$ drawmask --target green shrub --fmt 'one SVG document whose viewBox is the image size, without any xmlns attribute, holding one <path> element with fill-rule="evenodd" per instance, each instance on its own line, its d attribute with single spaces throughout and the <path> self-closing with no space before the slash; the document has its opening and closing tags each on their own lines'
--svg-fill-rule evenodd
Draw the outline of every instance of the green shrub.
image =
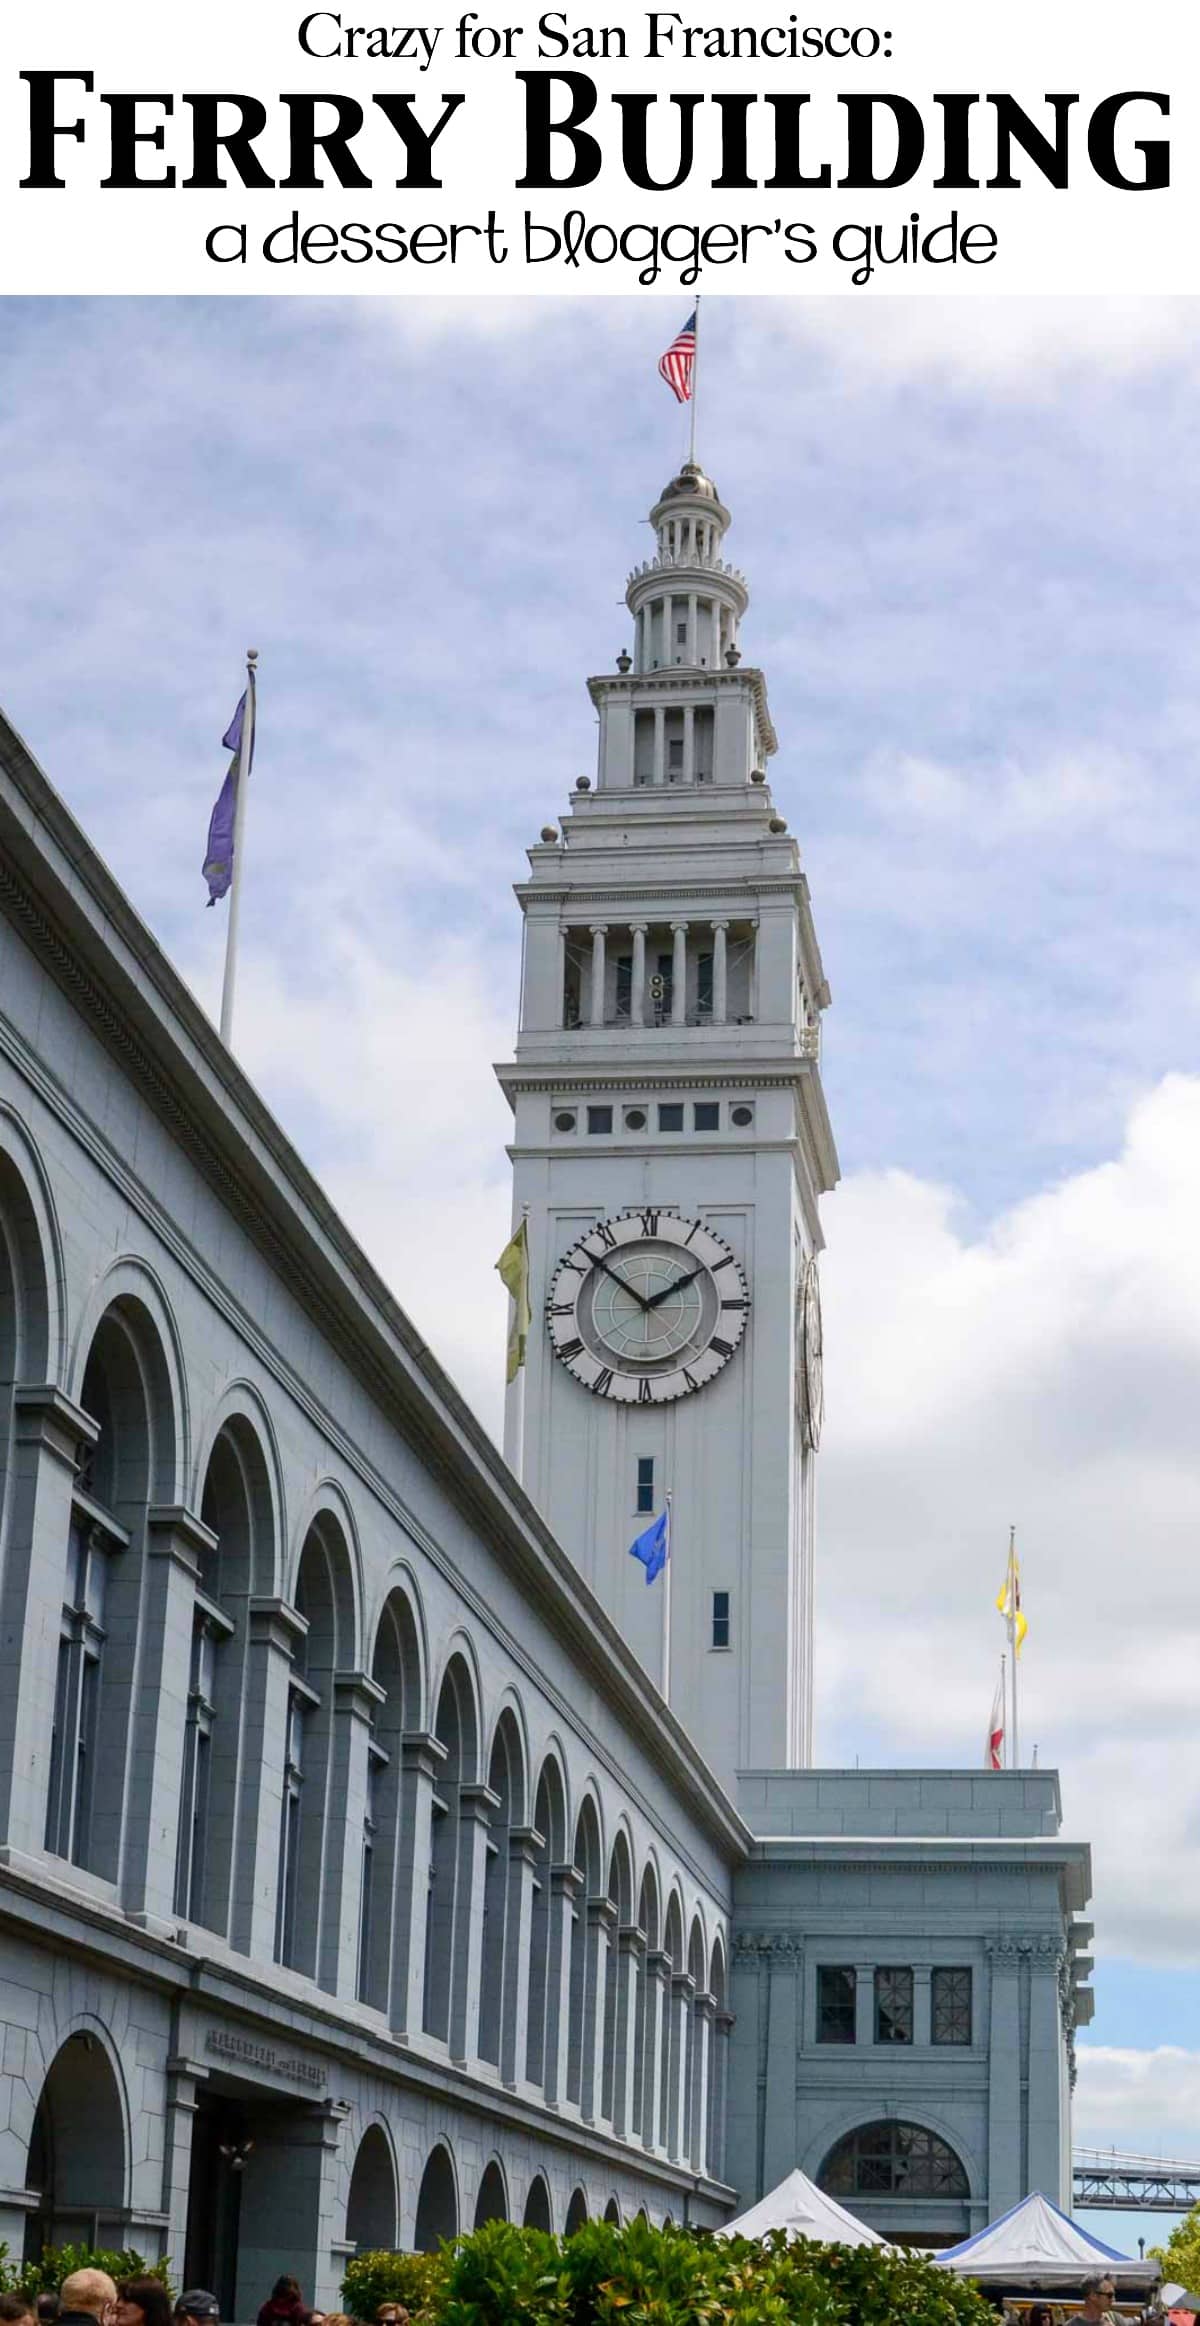
<svg viewBox="0 0 1200 2326">
<path fill-rule="evenodd" d="M 161 2281 L 169 2292 L 174 2292 L 166 2260 L 146 2261 L 136 2250 L 93 2249 L 83 2245 L 70 2244 L 59 2247 L 45 2247 L 39 2258 L 19 2264 L 7 2262 L 7 2248 L 0 2249 L 0 2285 L 3 2291 L 15 2291 L 32 2300 L 42 2291 L 57 2291 L 66 2277 L 83 2268 L 95 2268 L 105 2271 L 114 2281 L 141 2276 L 153 2277 Z"/>
<path fill-rule="evenodd" d="M 721 2238 L 682 2229 L 655 2230 L 639 2219 L 622 2229 L 602 2221 L 590 2221 L 568 2240 L 496 2221 L 451 2243 L 436 2257 L 377 2254 L 356 2257 L 343 2280 L 343 2302 L 350 2315 L 370 2322 L 379 2302 L 404 2301 L 419 2326 L 716 2326 L 728 2320 L 735 2326 L 994 2326 L 993 2314 L 978 2293 L 913 2255 L 871 2247 L 845 2248 L 789 2240 L 780 2232 L 763 2242 Z"/>
<path fill-rule="evenodd" d="M 377 2308 L 386 2302 L 405 2305 L 419 2326 L 440 2319 L 440 2306 L 447 2265 L 444 2254 L 429 2255 L 382 2251 L 360 2253 L 348 2263 L 340 2288 L 343 2308 L 354 2319 L 373 2322 Z"/>
</svg>

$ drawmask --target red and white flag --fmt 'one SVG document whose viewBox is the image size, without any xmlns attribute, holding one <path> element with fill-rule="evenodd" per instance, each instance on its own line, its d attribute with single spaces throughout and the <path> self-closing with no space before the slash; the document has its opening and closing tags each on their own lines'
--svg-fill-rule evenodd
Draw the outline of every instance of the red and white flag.
<svg viewBox="0 0 1200 2326">
<path fill-rule="evenodd" d="M 678 402 L 685 403 L 691 399 L 693 371 L 695 362 L 697 317 L 694 310 L 686 324 L 660 359 L 658 367 L 660 375 L 673 392 Z"/>
<path fill-rule="evenodd" d="M 984 1766 L 997 1772 L 1003 1768 L 1003 1747 L 1005 1730 L 1003 1692 L 1003 1671 L 997 1681 L 989 1724 Z"/>
</svg>

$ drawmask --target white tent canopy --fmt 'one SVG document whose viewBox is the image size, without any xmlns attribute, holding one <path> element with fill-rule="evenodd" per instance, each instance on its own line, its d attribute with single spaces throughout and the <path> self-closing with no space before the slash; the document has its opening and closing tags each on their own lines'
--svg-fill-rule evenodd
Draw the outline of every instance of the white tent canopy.
<svg viewBox="0 0 1200 2326">
<path fill-rule="evenodd" d="M 805 2237 L 816 2241 L 847 2246 L 884 2245 L 885 2239 L 823 2192 L 797 2168 L 740 2218 L 724 2225 L 717 2235 L 762 2238 L 775 2229 L 785 2230 L 790 2237 Z"/>
<path fill-rule="evenodd" d="M 1084 2279 L 1105 2272 L 1117 2289 L 1142 2289 L 1158 2281 L 1155 2265 L 1122 2255 L 1088 2234 L 1041 2193 L 1035 2192 L 966 2241 L 930 2256 L 936 2265 L 963 2277 L 1014 2287 L 1078 2289 Z"/>
</svg>

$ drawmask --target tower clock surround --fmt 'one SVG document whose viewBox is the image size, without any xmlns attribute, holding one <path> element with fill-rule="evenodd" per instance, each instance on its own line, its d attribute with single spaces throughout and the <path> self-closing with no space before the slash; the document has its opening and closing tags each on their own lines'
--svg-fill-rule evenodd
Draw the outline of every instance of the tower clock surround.
<svg viewBox="0 0 1200 2326">
<path fill-rule="evenodd" d="M 820 1078 L 820 1016 L 829 999 L 801 857 L 763 778 L 777 747 L 764 675 L 744 653 L 747 579 L 724 555 L 730 515 L 711 479 L 687 463 L 652 504 L 655 552 L 629 575 L 626 594 L 633 634 L 612 669 L 587 681 L 599 728 L 595 779 L 577 778 L 563 816 L 549 819 L 516 892 L 526 927 L 516 1056 L 497 1070 L 513 1111 L 514 1218 L 527 1218 L 533 1310 L 543 1318 L 507 1407 L 505 1449 L 543 1515 L 657 1683 L 663 1668 L 659 1603 L 629 1551 L 648 1492 L 658 1510 L 672 1493 L 671 1704 L 727 1785 L 741 1768 L 806 1766 L 811 1758 L 815 1470 L 820 1433 L 819 1202 L 839 1174 Z"/>
</svg>

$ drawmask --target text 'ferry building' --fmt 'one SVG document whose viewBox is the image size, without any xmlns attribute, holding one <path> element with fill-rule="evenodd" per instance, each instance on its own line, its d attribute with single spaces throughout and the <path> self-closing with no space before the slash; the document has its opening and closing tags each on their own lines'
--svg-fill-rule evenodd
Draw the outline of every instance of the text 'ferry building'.
<svg viewBox="0 0 1200 2326">
<path fill-rule="evenodd" d="M 513 1108 L 514 1223 L 527 1219 L 534 1317 L 500 1457 L 14 732 L 0 720 L 0 1694 L 0 2232 L 14 2252 L 82 2238 L 169 2256 L 177 2279 L 214 2288 L 226 2319 L 250 2319 L 284 2268 L 327 2307 L 355 2250 L 435 2241 L 499 2214 L 565 2231 L 593 2214 L 718 2225 L 798 2165 L 882 2232 L 939 2245 L 979 2227 L 1032 2188 L 1069 2200 L 1073 2029 L 1091 2017 L 1087 1848 L 1064 1841 L 1053 1772 L 830 1772 L 812 1766 L 814 1483 L 820 1434 L 819 1203 L 838 1173 L 820 1077 L 820 1019 L 829 998 L 799 853 L 765 779 L 776 746 L 764 676 L 742 652 L 747 583 L 724 555 L 729 512 L 690 463 L 655 503 L 656 555 L 629 579 L 630 647 L 588 687 L 599 718 L 599 768 L 530 853 L 518 1044 L 499 1076 Z M 629 1544 L 671 1493 L 675 1535 L 669 1633 Z"/>
</svg>

